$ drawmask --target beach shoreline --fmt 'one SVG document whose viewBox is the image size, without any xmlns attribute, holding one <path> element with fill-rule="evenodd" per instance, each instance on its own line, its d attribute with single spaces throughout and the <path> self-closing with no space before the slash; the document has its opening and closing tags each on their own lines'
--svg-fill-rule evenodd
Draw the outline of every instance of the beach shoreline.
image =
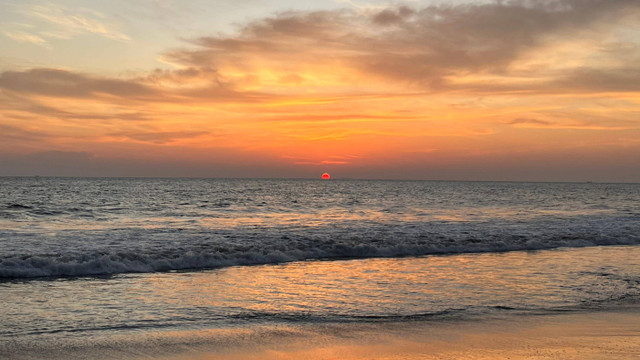
<svg viewBox="0 0 640 360">
<path fill-rule="evenodd" d="M 324 325 L 320 331 L 306 332 L 299 336 L 293 336 L 283 340 L 268 340 L 262 344 L 246 344 L 231 348 L 217 349 L 159 358 L 164 360 L 273 359 L 306 359 L 311 360 L 344 359 L 356 360 L 373 359 L 541 359 L 640 359 L 640 307 L 629 307 L 622 310 L 513 316 L 475 321 L 459 321 L 374 324 L 355 324 L 344 326 Z"/>
<path fill-rule="evenodd" d="M 49 343 L 43 347 L 30 347 L 26 343 L 22 351 L 5 352 L 1 357 L 8 360 L 55 359 L 117 359 L 140 360 L 144 359 L 171 360 L 252 360 L 256 359 L 275 360 L 327 360 L 334 359 L 355 360 L 374 359 L 395 360 L 470 359 L 479 360 L 498 359 L 583 359 L 587 360 L 604 359 L 624 360 L 640 358 L 640 307 L 634 305 L 614 310 L 562 312 L 539 315 L 508 315 L 466 320 L 425 320 L 405 322 L 370 322 L 291 325 L 285 324 L 195 330 L 132 332 L 115 336 L 97 337 L 80 345 L 72 343 Z"/>
</svg>

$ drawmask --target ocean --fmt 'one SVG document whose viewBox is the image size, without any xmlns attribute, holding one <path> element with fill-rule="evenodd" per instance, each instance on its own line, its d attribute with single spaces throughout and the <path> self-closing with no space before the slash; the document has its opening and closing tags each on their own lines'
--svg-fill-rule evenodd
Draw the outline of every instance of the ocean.
<svg viewBox="0 0 640 360">
<path fill-rule="evenodd" d="M 355 180 L 75 178 L 0 178 L 0 359 L 146 358 L 195 349 L 224 349 L 245 344 L 300 335 L 300 330 L 337 334 L 357 326 L 396 326 L 407 323 L 472 322 L 484 319 L 569 312 L 594 312 L 640 305 L 640 184 L 405 181 Z"/>
</svg>

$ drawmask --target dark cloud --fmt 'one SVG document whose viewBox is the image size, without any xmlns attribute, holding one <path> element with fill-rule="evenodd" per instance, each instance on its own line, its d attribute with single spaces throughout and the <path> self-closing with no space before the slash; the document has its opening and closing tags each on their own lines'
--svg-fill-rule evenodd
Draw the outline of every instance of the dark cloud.
<svg viewBox="0 0 640 360">
<path fill-rule="evenodd" d="M 39 68 L 26 71 L 7 71 L 0 74 L 0 88 L 21 93 L 26 93 L 62 97 L 84 98 L 104 94 L 121 97 L 142 97 L 154 95 L 155 91 L 147 86 L 131 81 L 106 78 L 100 78 L 64 70 L 45 68 Z"/>
<path fill-rule="evenodd" d="M 149 116 L 141 111 L 119 111 L 110 113 L 98 112 L 89 112 L 64 110 L 51 105 L 46 105 L 39 101 L 29 96 L 29 94 L 21 94 L 0 90 L 0 106 L 7 110 L 13 111 L 2 115 L 8 118 L 29 120 L 35 117 L 45 116 L 65 120 L 94 120 L 105 121 L 116 120 L 145 121 L 150 120 Z"/>
<path fill-rule="evenodd" d="M 636 63 L 631 66 L 609 69 L 583 68 L 585 67 L 575 69 L 553 83 L 555 87 L 569 91 L 576 92 L 588 91 L 589 92 L 640 92 L 640 63 Z"/>
<path fill-rule="evenodd" d="M 188 84 L 195 80 L 199 80 L 204 78 L 208 80 L 208 81 L 221 82 L 218 73 L 215 69 L 207 67 L 198 68 L 190 67 L 188 68 L 174 70 L 160 69 L 155 69 L 145 76 L 138 79 L 140 81 L 146 83 L 157 85 L 162 85 L 163 83 L 180 84 Z"/>
<path fill-rule="evenodd" d="M 144 76 L 125 80 L 99 77 L 58 69 L 40 68 L 23 71 L 7 71 L 0 74 L 0 104 L 7 110 L 15 110 L 32 114 L 36 116 L 45 116 L 62 119 L 89 120 L 119 120 L 144 121 L 152 119 L 153 108 L 139 108 L 140 103 L 154 103 L 163 102 L 170 103 L 209 102 L 261 102 L 281 97 L 256 91 L 237 91 L 232 83 L 221 78 L 216 70 L 204 67 L 173 70 L 155 70 Z M 40 95 L 52 97 L 87 99 L 97 99 L 123 107 L 131 106 L 135 111 L 90 112 L 59 108 L 52 105 L 45 105 L 33 95 Z M 20 113 L 4 114 L 11 118 L 25 118 Z"/>
<path fill-rule="evenodd" d="M 389 25 L 398 24 L 404 22 L 407 18 L 415 13 L 415 10 L 405 6 L 399 6 L 401 7 L 390 9 L 385 9 L 379 12 L 373 16 L 372 21 L 377 24 L 382 25 Z"/>
<path fill-rule="evenodd" d="M 494 73 L 508 76 L 508 66 L 527 52 L 541 45 L 551 36 L 562 37 L 577 36 L 581 31 L 602 24 L 615 26 L 616 22 L 610 20 L 622 15 L 627 10 L 639 11 L 640 5 L 637 1 L 582 0 L 566 1 L 513 1 L 492 4 L 430 7 L 419 11 L 404 22 L 395 31 L 381 33 L 370 41 L 360 41 L 366 47 L 356 64 L 372 73 L 383 74 L 391 78 L 423 83 L 436 87 L 443 85 L 445 77 L 456 74 L 482 73 Z"/>
<path fill-rule="evenodd" d="M 316 41 L 333 41 L 340 37 L 344 32 L 344 28 L 354 24 L 351 22 L 358 19 L 353 18 L 353 12 L 339 11 L 291 12 L 286 12 L 282 13 L 277 16 L 256 21 L 245 26 L 241 31 L 241 37 L 244 39 L 252 39 L 256 42 L 274 43 L 271 39 L 279 39 L 283 38 L 296 39 L 312 39 Z M 210 42 L 215 38 L 208 38 Z"/>
</svg>

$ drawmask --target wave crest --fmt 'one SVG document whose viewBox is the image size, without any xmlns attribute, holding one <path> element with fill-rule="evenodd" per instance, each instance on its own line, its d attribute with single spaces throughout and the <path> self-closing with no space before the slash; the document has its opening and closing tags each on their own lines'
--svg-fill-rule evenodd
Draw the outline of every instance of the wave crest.
<svg viewBox="0 0 640 360">
<path fill-rule="evenodd" d="M 0 258 L 0 279 L 10 279 L 46 277 L 109 275 L 123 273 L 138 273 L 161 272 L 175 270 L 189 270 L 206 269 L 230 266 L 269 264 L 309 260 L 324 260 L 354 258 L 395 257 L 463 253 L 498 252 L 524 250 L 537 250 L 564 247 L 580 247 L 606 245 L 633 245 L 640 244 L 640 234 L 614 237 L 603 237 L 596 234 L 575 236 L 535 237 L 514 236 L 496 237 L 476 237 L 454 238 L 440 237 L 430 238 L 422 236 L 412 238 L 405 235 L 395 239 L 357 238 L 352 236 L 344 239 L 313 239 L 305 238 L 295 239 L 287 237 L 241 245 L 235 244 L 202 244 L 198 247 L 190 249 L 179 248 L 164 248 L 153 251 L 138 249 L 132 249 L 116 251 L 97 251 L 81 253 L 22 255 L 6 255 Z"/>
</svg>

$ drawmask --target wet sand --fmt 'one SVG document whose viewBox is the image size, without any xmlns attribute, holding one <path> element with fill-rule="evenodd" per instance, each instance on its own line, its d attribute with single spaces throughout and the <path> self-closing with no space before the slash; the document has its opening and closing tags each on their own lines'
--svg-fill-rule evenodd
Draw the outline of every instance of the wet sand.
<svg viewBox="0 0 640 360">
<path fill-rule="evenodd" d="M 180 360 L 190 359 L 203 360 L 234 359 L 302 359 L 309 360 L 332 359 L 406 359 L 513 359 L 640 359 L 640 311 L 636 309 L 613 312 L 579 313 L 515 317 L 482 321 L 389 324 L 325 326 L 319 331 L 309 330 L 280 338 L 266 336 L 250 344 L 235 343 L 235 346 L 161 358 Z"/>
<path fill-rule="evenodd" d="M 510 315 L 500 319 L 480 320 L 437 320 L 388 323 L 359 323 L 296 325 L 276 325 L 178 331 L 138 331 L 106 337 L 98 336 L 79 342 L 40 341 L 20 345 L 22 350 L 7 343 L 14 350 L 9 353 L 2 350 L 4 346 L 0 342 L 0 359 L 92 359 L 225 360 L 327 360 L 331 359 L 356 360 L 373 359 L 388 360 L 475 359 L 520 360 L 525 359 L 602 360 L 640 359 L 640 308 L 613 311 L 563 313 L 542 315 Z"/>
</svg>

